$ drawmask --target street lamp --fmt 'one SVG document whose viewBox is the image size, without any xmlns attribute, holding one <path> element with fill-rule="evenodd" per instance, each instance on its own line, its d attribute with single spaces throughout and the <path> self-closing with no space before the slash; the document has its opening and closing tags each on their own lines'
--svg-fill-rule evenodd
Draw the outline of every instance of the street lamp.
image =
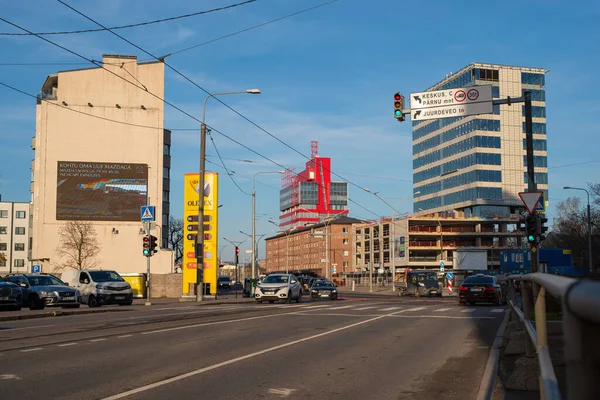
<svg viewBox="0 0 600 400">
<path fill-rule="evenodd" d="M 252 235 L 251 235 L 253 246 L 254 244 L 253 252 L 255 251 L 257 242 L 255 239 L 256 234 L 255 231 L 256 210 L 255 205 L 256 198 L 255 183 L 256 176 L 262 174 L 272 174 L 276 173 L 280 174 L 286 171 L 278 170 L 280 171 L 270 171 L 256 172 L 253 177 L 252 184 Z M 252 264 L 252 279 L 255 279 L 256 275 L 255 270 L 256 266 L 255 263 L 256 257 L 253 253 Z"/>
<path fill-rule="evenodd" d="M 196 244 L 195 249 L 197 261 L 196 267 L 197 273 L 196 277 L 197 289 L 197 302 L 203 301 L 204 289 L 203 279 L 204 259 L 204 232 L 203 228 L 204 216 L 204 200 L 205 170 L 206 148 L 206 126 L 205 122 L 206 106 L 208 99 L 219 95 L 242 94 L 260 94 L 260 89 L 249 89 L 244 91 L 226 92 L 219 92 L 210 94 L 204 99 L 200 135 L 200 150 L 199 173 L 199 180 L 198 191 L 199 195 L 198 208 L 198 229 L 196 237 Z"/>
<path fill-rule="evenodd" d="M 239 232 L 247 236 L 252 239 L 254 244 L 253 249 L 253 259 L 252 263 L 254 266 L 256 260 L 258 259 L 258 250 L 257 252 L 258 246 L 258 242 L 267 234 L 261 234 L 258 239 L 254 242 L 253 236 L 244 232 L 240 230 Z M 252 276 L 254 279 L 255 272 L 253 267 Z"/>
<path fill-rule="evenodd" d="M 573 187 L 566 186 L 562 189 L 569 190 L 576 190 L 585 191 L 587 195 L 587 224 L 588 246 L 588 263 L 589 273 L 593 273 L 592 247 L 592 242 L 591 219 L 590 196 L 588 189 Z"/>
</svg>

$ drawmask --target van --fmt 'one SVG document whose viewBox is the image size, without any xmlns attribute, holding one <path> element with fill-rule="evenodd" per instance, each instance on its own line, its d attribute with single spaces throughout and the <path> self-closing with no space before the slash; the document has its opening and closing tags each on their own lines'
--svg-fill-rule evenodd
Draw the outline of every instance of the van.
<svg viewBox="0 0 600 400">
<path fill-rule="evenodd" d="M 131 305 L 133 301 L 133 295 L 131 287 L 116 271 L 108 270 L 67 270 L 62 273 L 61 279 L 70 286 L 76 288 L 81 292 L 82 302 L 86 304 L 90 307 L 98 307 L 109 304 L 118 304 L 122 306 Z"/>
</svg>

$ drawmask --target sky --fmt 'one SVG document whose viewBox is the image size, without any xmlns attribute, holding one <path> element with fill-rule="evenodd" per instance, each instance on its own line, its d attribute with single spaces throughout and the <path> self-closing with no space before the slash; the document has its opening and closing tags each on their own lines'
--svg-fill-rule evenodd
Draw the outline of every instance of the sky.
<svg viewBox="0 0 600 400">
<path fill-rule="evenodd" d="M 588 183 L 599 182 L 600 84 L 594 71 L 600 63 L 600 3 L 596 1 L 510 0 L 500 2 L 436 1 L 402 2 L 395 0 L 364 1 L 358 0 L 258 0 L 227 9 L 161 23 L 117 30 L 120 35 L 157 57 L 172 54 L 165 59 L 170 65 L 211 93 L 259 88 L 262 95 L 226 95 L 220 99 L 255 123 L 250 123 L 212 99 L 207 105 L 207 123 L 248 147 L 241 146 L 214 132 L 211 136 L 231 176 L 225 172 L 209 139 L 207 150 L 207 169 L 220 173 L 220 236 L 243 243 L 242 250 L 251 248 L 249 239 L 238 231 L 251 232 L 251 202 L 252 178 L 256 172 L 281 170 L 281 165 L 301 171 L 310 155 L 310 141 L 319 141 L 319 156 L 330 157 L 335 180 L 349 181 L 350 216 L 367 220 L 392 213 L 388 205 L 362 188 L 376 192 L 401 213 L 412 211 L 412 169 L 411 124 L 393 119 L 393 94 L 421 91 L 472 62 L 480 62 L 545 68 L 549 178 L 549 220 L 555 217 L 556 203 L 583 193 L 562 190 L 563 186 L 587 187 Z M 31 138 L 35 133 L 35 100 L 0 85 L 0 191 L 3 201 L 30 201 Z M 0 81 L 36 95 L 48 74 L 63 70 L 92 67 L 91 63 L 33 36 L 0 36 Z M 106 0 L 100 3 L 75 0 L 63 1 L 109 28 L 203 11 L 244 2 L 240 0 L 169 0 Z M 165 128 L 172 129 L 171 211 L 176 218 L 183 216 L 183 175 L 198 170 L 199 135 L 197 122 L 165 105 Z M 30 1 L 4 3 L 0 17 L 34 32 L 71 31 L 99 27 L 59 2 L 47 1 L 39 9 Z M 102 54 L 129 54 L 148 61 L 151 57 L 108 32 L 46 36 L 62 46 L 89 59 L 101 60 Z M 267 220 L 279 218 L 279 175 L 266 174 L 256 176 L 257 235 L 274 235 L 278 229 Z M 166 68 L 165 99 L 200 119 L 205 93 Z M 221 239 L 223 258 L 233 257 L 233 247 Z M 22 32 L 0 20 L 0 33 Z M 321 4 L 325 5 L 248 30 L 247 29 Z M 264 258 L 264 241 L 259 242 L 259 258 Z M 246 31 L 212 41 L 242 30 Z"/>
</svg>

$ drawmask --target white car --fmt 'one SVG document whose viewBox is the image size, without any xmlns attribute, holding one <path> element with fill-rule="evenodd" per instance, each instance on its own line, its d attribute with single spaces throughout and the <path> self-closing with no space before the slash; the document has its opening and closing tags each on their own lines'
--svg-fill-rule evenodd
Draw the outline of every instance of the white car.
<svg viewBox="0 0 600 400">
<path fill-rule="evenodd" d="M 264 301 L 269 301 L 270 304 L 280 300 L 290 303 L 293 299 L 298 303 L 300 303 L 302 299 L 302 288 L 300 283 L 296 277 L 292 274 L 270 274 L 264 278 L 255 291 L 255 298 L 258 303 L 262 303 Z"/>
</svg>

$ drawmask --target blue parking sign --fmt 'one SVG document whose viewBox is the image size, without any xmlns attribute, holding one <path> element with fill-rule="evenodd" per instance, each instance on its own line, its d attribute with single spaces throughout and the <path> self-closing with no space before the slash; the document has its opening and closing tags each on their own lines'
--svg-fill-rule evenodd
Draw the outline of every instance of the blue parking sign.
<svg viewBox="0 0 600 400">
<path fill-rule="evenodd" d="M 40 273 L 41 271 L 41 265 L 32 265 L 32 273 Z"/>
</svg>

